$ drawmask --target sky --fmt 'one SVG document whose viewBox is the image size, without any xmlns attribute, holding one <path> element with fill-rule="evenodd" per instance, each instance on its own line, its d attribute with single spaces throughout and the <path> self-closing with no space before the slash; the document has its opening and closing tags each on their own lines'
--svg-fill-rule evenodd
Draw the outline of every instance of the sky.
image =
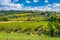
<svg viewBox="0 0 60 40">
<path fill-rule="evenodd" d="M 47 11 L 55 11 L 59 12 L 60 8 L 60 0 L 0 0 L 0 10 L 34 10 Z"/>
</svg>

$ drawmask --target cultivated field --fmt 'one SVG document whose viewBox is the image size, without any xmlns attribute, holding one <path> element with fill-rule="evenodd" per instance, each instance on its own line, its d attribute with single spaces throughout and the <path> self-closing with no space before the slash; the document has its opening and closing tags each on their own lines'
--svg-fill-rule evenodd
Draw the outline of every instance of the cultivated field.
<svg viewBox="0 0 60 40">
<path fill-rule="evenodd" d="M 60 15 L 59 17 L 60 13 L 56 12 L 48 12 L 34 11 L 11 11 L 13 12 L 9 11 L 0 11 L 0 40 L 60 40 Z"/>
<path fill-rule="evenodd" d="M 44 35 L 38 36 L 40 35 L 33 34 L 29 35 L 25 34 L 20 33 L 22 34 L 15 33 L 11 33 L 1 32 L 0 35 L 0 40 L 60 40 L 60 37 L 52 37 Z"/>
</svg>

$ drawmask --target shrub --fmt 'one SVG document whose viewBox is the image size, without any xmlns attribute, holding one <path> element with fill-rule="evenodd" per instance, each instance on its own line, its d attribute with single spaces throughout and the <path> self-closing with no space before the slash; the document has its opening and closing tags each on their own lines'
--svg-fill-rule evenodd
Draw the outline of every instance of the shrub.
<svg viewBox="0 0 60 40">
<path fill-rule="evenodd" d="M 44 30 L 44 34 L 45 34 L 49 35 L 54 36 L 55 28 L 56 27 L 51 24 L 52 23 L 48 23 Z"/>
<path fill-rule="evenodd" d="M 7 17 L 3 17 L 2 20 L 4 21 L 8 21 L 10 19 Z"/>
</svg>

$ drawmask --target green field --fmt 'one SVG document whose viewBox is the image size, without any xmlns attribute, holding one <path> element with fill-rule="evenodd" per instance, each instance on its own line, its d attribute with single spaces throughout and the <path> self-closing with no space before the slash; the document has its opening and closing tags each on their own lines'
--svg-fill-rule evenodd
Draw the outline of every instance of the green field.
<svg viewBox="0 0 60 40">
<path fill-rule="evenodd" d="M 8 21 L 10 22 L 0 22 L 0 30 L 4 30 L 3 31 L 6 29 L 8 31 L 12 29 L 13 30 L 19 30 L 17 29 L 22 28 L 22 30 L 29 29 L 27 28 L 32 28 L 33 30 L 42 25 L 44 26 L 49 22 L 47 21 L 43 21 L 39 22 L 33 21 L 29 21 L 17 22 L 18 21 L 15 22 L 11 21 L 13 22 Z"/>
<path fill-rule="evenodd" d="M 50 22 L 46 21 L 42 21 L 38 22 L 34 21 L 24 21 L 22 22 L 0 22 L 0 32 L 1 30 L 0 35 L 0 40 L 60 40 L 60 37 L 58 36 L 54 37 L 46 35 L 43 34 L 39 36 L 38 34 L 30 34 L 22 33 L 14 32 L 14 31 L 20 29 L 18 28 L 22 28 L 22 30 L 29 29 L 27 28 L 32 28 L 33 30 L 42 25 L 43 25 L 43 27 Z M 11 29 L 12 29 L 14 30 L 10 32 L 7 32 Z M 5 29 L 4 30 L 4 28 L 5 28 Z"/>
<path fill-rule="evenodd" d="M 0 35 L 0 40 L 60 40 L 60 37 L 51 37 L 44 35 L 38 36 L 40 35 L 32 34 L 30 35 L 24 34 L 12 33 L 1 32 Z"/>
<path fill-rule="evenodd" d="M 45 11 L 47 12 L 35 11 L 0 11 L 1 15 L 0 13 L 0 40 L 60 40 L 60 13 L 58 12 L 49 12 Z"/>
</svg>

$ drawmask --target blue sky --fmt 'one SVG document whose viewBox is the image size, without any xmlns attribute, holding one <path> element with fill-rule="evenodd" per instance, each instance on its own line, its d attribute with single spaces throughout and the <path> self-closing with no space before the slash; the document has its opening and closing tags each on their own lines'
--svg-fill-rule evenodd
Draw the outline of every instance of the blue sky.
<svg viewBox="0 0 60 40">
<path fill-rule="evenodd" d="M 34 10 L 47 11 L 59 11 L 60 9 L 60 0 L 0 0 L 0 10 Z"/>
</svg>

